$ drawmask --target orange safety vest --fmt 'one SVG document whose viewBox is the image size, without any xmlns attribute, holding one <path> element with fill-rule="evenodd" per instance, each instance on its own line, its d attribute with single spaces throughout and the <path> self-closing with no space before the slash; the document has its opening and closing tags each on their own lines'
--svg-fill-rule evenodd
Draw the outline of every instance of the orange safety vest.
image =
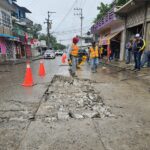
<svg viewBox="0 0 150 150">
<path fill-rule="evenodd" d="M 91 47 L 90 50 L 90 58 L 98 58 L 99 56 L 98 49 L 97 45 L 95 48 Z"/>
<path fill-rule="evenodd" d="M 71 55 L 74 56 L 78 56 L 79 47 L 77 45 L 73 44 L 72 47 Z"/>
</svg>

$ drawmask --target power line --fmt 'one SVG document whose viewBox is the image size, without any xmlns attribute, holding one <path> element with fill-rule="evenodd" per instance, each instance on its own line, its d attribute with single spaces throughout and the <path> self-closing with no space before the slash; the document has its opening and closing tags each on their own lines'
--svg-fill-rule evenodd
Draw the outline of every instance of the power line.
<svg viewBox="0 0 150 150">
<path fill-rule="evenodd" d="M 84 0 L 82 8 L 84 9 L 85 5 L 87 1 L 88 0 Z"/>
<path fill-rule="evenodd" d="M 81 8 L 75 8 L 73 9 L 79 12 L 74 15 L 80 16 L 81 22 L 81 48 L 82 46 L 82 34 L 83 30 L 82 32 L 83 28 L 83 18 L 84 20 L 83 13 L 83 9 Z"/>
<path fill-rule="evenodd" d="M 64 30 L 56 32 L 52 32 L 55 33 L 61 33 L 68 32 L 81 30 L 81 28 L 73 28 L 69 30 Z M 90 28 L 91 25 L 87 26 L 83 26 L 83 30 Z"/>
<path fill-rule="evenodd" d="M 66 18 L 70 13 L 74 7 L 74 6 L 77 1 L 78 0 L 75 0 L 68 12 L 66 14 L 57 26 L 56 25 L 55 32 L 57 30 L 59 26 L 63 23 Z"/>
<path fill-rule="evenodd" d="M 50 33 L 55 35 L 57 36 L 60 35 L 58 36 L 63 35 L 68 35 L 74 33 L 80 33 L 80 31 L 78 30 L 69 32 L 56 33 Z M 87 31 L 86 29 L 85 31 Z"/>
<path fill-rule="evenodd" d="M 48 19 L 47 17 L 46 22 L 43 22 L 47 24 L 47 36 L 48 48 L 50 48 L 51 47 L 50 42 L 50 31 L 52 24 L 52 20 L 50 20 L 50 14 L 57 13 L 55 12 L 49 12 L 48 10 Z"/>
</svg>

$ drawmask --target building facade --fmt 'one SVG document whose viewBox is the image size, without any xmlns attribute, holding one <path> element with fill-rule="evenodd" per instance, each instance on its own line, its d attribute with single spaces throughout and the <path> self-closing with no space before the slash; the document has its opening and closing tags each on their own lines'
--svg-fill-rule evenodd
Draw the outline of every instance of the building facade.
<svg viewBox="0 0 150 150">
<path fill-rule="evenodd" d="M 126 43 L 138 33 L 145 39 L 146 43 L 146 50 L 150 50 L 150 1 L 148 0 L 131 0 L 123 6 L 118 9 L 116 9 L 116 13 L 121 17 L 125 24 L 125 30 L 124 28 L 125 36 L 123 40 L 125 41 L 124 44 L 124 48 Z M 125 58 L 125 55 L 124 56 Z"/>
<path fill-rule="evenodd" d="M 11 12 L 15 10 L 14 9 L 12 5 L 13 1 L 14 0 L 2 0 L 4 1 L 0 1 L 0 59 L 1 61 L 5 61 L 5 60 L 13 58 L 14 54 L 13 56 L 13 40 L 16 40 L 16 36 L 15 38 L 12 34 L 12 21 Z"/>
<path fill-rule="evenodd" d="M 33 26 L 33 22 L 29 19 L 26 17 L 26 13 L 30 13 L 32 12 L 27 9 L 28 8 L 22 7 L 20 6 L 15 3 L 13 3 L 13 8 L 14 6 L 15 11 L 13 11 L 12 16 L 12 23 L 13 25 L 12 32 L 14 36 L 18 37 L 19 41 L 17 41 L 15 42 L 15 46 L 16 52 L 15 50 L 16 56 L 17 60 L 18 59 L 31 57 L 32 56 L 31 49 L 30 38 L 31 40 L 32 36 L 29 32 L 30 28 Z"/>
<path fill-rule="evenodd" d="M 31 49 L 30 39 L 32 38 L 32 34 L 31 36 L 28 32 L 28 30 L 31 26 L 32 28 L 33 23 L 31 20 L 26 17 L 26 13 L 31 13 L 27 8 L 18 6 L 15 2 L 17 1 L 15 0 L 3 0 L 1 1 L 0 2 L 0 61 L 6 61 L 13 60 L 30 57 L 32 56 Z"/>
<path fill-rule="evenodd" d="M 112 54 L 116 59 L 123 60 L 124 43 L 123 42 L 125 25 L 123 21 L 115 14 L 115 8 L 111 8 L 113 9 L 111 10 L 100 20 L 91 27 L 91 32 L 94 36 L 96 41 L 98 41 L 100 47 L 104 47 L 102 48 L 106 49 L 110 48 L 112 52 Z"/>
</svg>

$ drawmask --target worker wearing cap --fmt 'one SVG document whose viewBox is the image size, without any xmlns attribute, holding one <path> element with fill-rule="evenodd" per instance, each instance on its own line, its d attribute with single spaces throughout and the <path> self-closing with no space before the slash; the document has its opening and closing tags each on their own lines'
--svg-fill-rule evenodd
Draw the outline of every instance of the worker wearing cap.
<svg viewBox="0 0 150 150">
<path fill-rule="evenodd" d="M 69 52 L 72 64 L 70 70 L 72 76 L 76 76 L 77 62 L 78 56 L 79 46 L 78 48 L 77 44 L 79 41 L 78 37 L 74 37 L 72 41 L 72 45 Z"/>
<path fill-rule="evenodd" d="M 141 57 L 143 52 L 145 48 L 145 40 L 140 37 L 140 34 L 136 34 L 135 37 L 135 42 L 133 44 L 134 57 L 135 65 L 134 70 L 136 71 L 140 71 L 141 67 Z"/>
<path fill-rule="evenodd" d="M 91 64 L 91 68 L 93 73 L 97 72 L 97 68 L 99 61 L 98 57 L 99 59 L 99 50 L 97 45 L 96 47 L 96 42 L 92 42 L 92 46 L 91 46 L 89 51 L 90 55 Z"/>
</svg>

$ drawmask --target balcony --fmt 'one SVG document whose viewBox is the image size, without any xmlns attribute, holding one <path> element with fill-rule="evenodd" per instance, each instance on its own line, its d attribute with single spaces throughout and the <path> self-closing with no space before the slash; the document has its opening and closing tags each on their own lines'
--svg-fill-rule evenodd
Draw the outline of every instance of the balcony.
<svg viewBox="0 0 150 150">
<path fill-rule="evenodd" d="M 121 20 L 117 19 L 116 15 L 114 11 L 114 8 L 111 10 L 100 20 L 91 27 L 91 31 L 93 34 L 98 32 L 106 28 L 111 28 L 109 27 L 117 23 L 121 23 Z"/>
<path fill-rule="evenodd" d="M 29 20 L 31 19 L 26 18 L 22 18 L 21 17 L 20 22 L 25 24 L 27 27 L 31 27 L 33 25 L 33 21 Z"/>
<path fill-rule="evenodd" d="M 28 28 L 32 26 L 33 26 L 33 21 L 31 21 L 31 20 L 27 18 L 23 18 L 17 19 L 17 18 L 13 16 L 13 21 L 14 19 L 16 23 L 22 26 L 24 26 Z"/>
</svg>

